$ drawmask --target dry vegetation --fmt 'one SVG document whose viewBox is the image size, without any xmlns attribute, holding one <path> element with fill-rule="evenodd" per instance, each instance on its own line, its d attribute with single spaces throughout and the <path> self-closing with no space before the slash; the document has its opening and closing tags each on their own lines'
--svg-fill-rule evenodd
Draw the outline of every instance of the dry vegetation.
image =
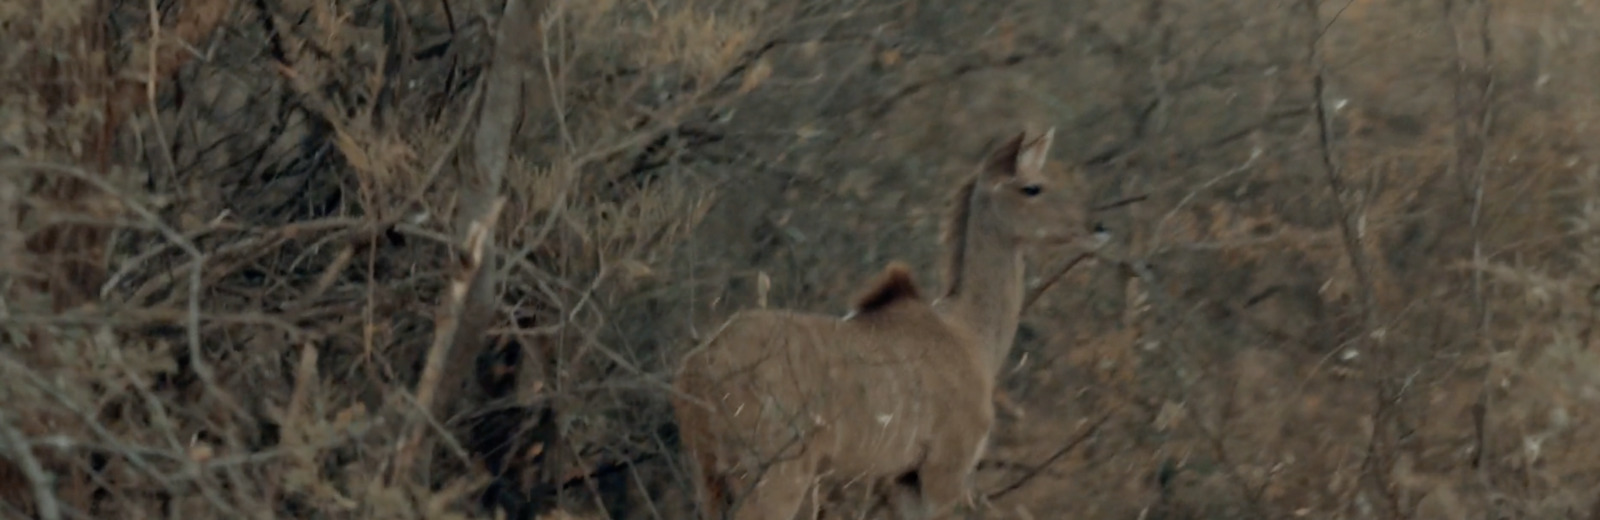
<svg viewBox="0 0 1600 520">
<path fill-rule="evenodd" d="M 838 312 L 860 283 L 892 259 L 908 259 L 931 285 L 937 224 L 947 191 L 993 139 L 1025 126 L 1058 126 L 1056 161 L 1077 166 L 1096 200 L 1143 199 L 1101 214 L 1118 236 L 1116 257 L 1073 269 L 1030 307 L 1002 385 L 1027 415 L 1000 423 L 979 477 L 991 518 L 1600 518 L 1600 200 L 1600 152 L 1588 137 L 1599 120 L 1600 5 L 1564 0 L 1199 0 L 943 2 L 900 0 L 473 1 L 263 0 L 13 0 L 0 7 L 0 309 L 0 518 L 685 518 L 692 507 L 665 396 L 669 367 L 732 310 L 755 304 Z M 1040 255 L 1041 278 L 1068 259 Z"/>
</svg>

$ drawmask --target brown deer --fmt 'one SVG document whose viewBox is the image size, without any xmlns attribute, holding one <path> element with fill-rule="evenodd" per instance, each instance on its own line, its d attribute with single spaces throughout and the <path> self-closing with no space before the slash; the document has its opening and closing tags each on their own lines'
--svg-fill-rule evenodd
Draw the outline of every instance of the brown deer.
<svg viewBox="0 0 1600 520">
<path fill-rule="evenodd" d="M 953 198 L 943 239 L 947 249 L 945 291 L 931 303 L 921 296 L 905 264 L 894 262 L 857 299 L 845 318 L 777 309 L 744 310 L 733 315 L 710 340 L 684 357 L 676 377 L 673 404 L 685 451 L 691 456 L 705 518 L 719 518 L 731 507 L 735 519 L 793 519 L 813 485 L 894 479 L 906 483 L 890 494 L 894 508 L 907 517 L 943 517 L 964 501 L 970 504 L 969 478 L 984 449 L 994 418 L 993 393 L 1000 366 L 1009 352 L 1019 320 L 1024 294 L 1022 247 L 1031 243 L 1097 245 L 1088 231 L 1079 193 L 1052 187 L 1044 168 L 1055 131 L 1032 139 L 1022 132 L 993 152 Z"/>
</svg>

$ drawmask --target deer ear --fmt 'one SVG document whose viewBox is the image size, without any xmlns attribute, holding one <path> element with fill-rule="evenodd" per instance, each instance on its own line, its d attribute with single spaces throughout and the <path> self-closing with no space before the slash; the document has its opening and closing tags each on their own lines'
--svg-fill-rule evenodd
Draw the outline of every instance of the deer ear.
<svg viewBox="0 0 1600 520">
<path fill-rule="evenodd" d="M 1044 169 L 1053 140 L 1055 128 L 1051 127 L 1041 136 L 1022 145 L 1016 160 L 1016 171 L 1032 175 L 1040 174 Z"/>
<path fill-rule="evenodd" d="M 1026 144 L 1027 132 L 1021 132 L 1007 140 L 993 152 L 985 162 L 985 170 L 988 174 L 1008 177 L 1018 174 L 1019 160 Z"/>
</svg>

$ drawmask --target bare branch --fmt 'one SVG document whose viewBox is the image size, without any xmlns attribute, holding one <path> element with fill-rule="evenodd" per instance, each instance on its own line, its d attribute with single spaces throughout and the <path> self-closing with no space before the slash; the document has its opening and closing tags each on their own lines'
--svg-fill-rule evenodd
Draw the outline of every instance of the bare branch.
<svg viewBox="0 0 1600 520">
<path fill-rule="evenodd" d="M 188 266 L 188 298 L 184 323 L 192 370 L 205 385 L 205 389 L 239 417 L 250 416 L 239 404 L 217 384 L 214 373 L 203 352 L 200 328 L 202 314 L 201 305 L 204 267 L 208 257 L 187 237 L 169 225 L 153 210 L 147 205 L 104 178 L 74 166 L 42 162 L 15 160 L 0 161 L 0 171 L 27 170 L 64 176 L 87 184 L 112 196 L 162 236 L 189 256 L 191 260 Z"/>
<path fill-rule="evenodd" d="M 476 174 L 465 178 L 458 199 L 455 227 L 462 241 L 469 244 L 469 256 L 474 258 L 469 277 L 456 280 L 462 284 L 458 312 L 448 336 L 437 334 L 434 349 L 430 351 L 430 361 L 442 363 L 432 390 L 442 393 L 437 400 L 418 395 L 419 402 L 437 419 L 447 417 L 473 361 L 488 340 L 480 334 L 489 326 L 494 315 L 498 269 L 492 264 L 497 252 L 492 231 L 502 204 L 500 193 L 510 156 L 510 146 L 523 110 L 522 90 L 527 72 L 525 64 L 531 59 L 533 42 L 538 40 L 529 31 L 540 31 L 539 15 L 544 11 L 544 3 L 533 0 L 510 0 L 499 21 L 493 61 L 482 86 L 482 104 L 477 107 L 479 119 L 474 140 Z"/>
<path fill-rule="evenodd" d="M 1363 225 L 1365 218 L 1365 200 L 1346 186 L 1343 169 L 1339 161 L 1330 112 L 1326 103 L 1326 66 L 1320 44 L 1321 39 L 1331 25 L 1322 23 L 1320 15 L 1321 0 L 1304 0 L 1306 16 L 1314 36 L 1309 40 L 1307 58 L 1312 75 L 1313 113 L 1325 181 L 1333 197 L 1346 256 L 1356 279 L 1357 310 L 1361 317 L 1361 327 L 1353 343 L 1366 347 L 1358 350 L 1369 352 L 1379 367 L 1394 367 L 1394 354 L 1391 349 L 1373 348 L 1372 332 L 1380 326 L 1373 279 L 1363 243 Z M 1392 445 L 1388 440 L 1394 406 L 1401 393 L 1389 373 L 1380 373 L 1375 404 L 1372 414 L 1373 427 L 1367 448 L 1363 471 L 1372 481 L 1372 489 L 1386 498 L 1385 504 L 1393 515 L 1397 515 L 1400 507 L 1389 483 L 1388 470 L 1392 456 Z"/>
<path fill-rule="evenodd" d="M 1456 63 L 1454 140 L 1456 149 L 1456 174 L 1467 181 L 1471 196 L 1470 230 L 1472 264 L 1478 266 L 1485 265 L 1483 215 L 1485 196 L 1487 148 L 1492 122 L 1492 100 L 1494 93 L 1492 42 L 1490 28 L 1492 3 L 1468 0 L 1467 5 L 1478 8 L 1480 16 L 1476 25 L 1479 48 L 1474 52 L 1459 25 L 1452 17 L 1457 2 L 1448 0 L 1444 3 L 1445 17 L 1455 49 Z M 1474 407 L 1476 442 L 1473 464 L 1482 483 L 1488 486 L 1492 444 L 1487 418 L 1494 397 L 1492 371 L 1487 371 L 1479 391 L 1479 401 Z M 1491 340 L 1491 311 L 1487 299 L 1483 268 L 1472 270 L 1473 308 L 1477 323 L 1476 337 L 1479 349 L 1486 359 L 1492 359 L 1498 354 Z"/>
<path fill-rule="evenodd" d="M 1077 435 L 1038 464 L 1032 467 L 1016 480 L 1001 488 L 986 494 L 985 498 L 991 501 L 1000 499 L 1006 495 L 1023 487 L 1032 479 L 1045 471 L 1056 462 L 1099 431 L 1100 427 L 1104 425 L 1118 411 L 1117 407 L 1104 413 L 1088 425 Z"/>
<path fill-rule="evenodd" d="M 1022 308 L 1025 311 L 1063 276 L 1072 269 L 1085 260 L 1095 256 L 1093 253 L 1082 253 L 1075 256 L 1070 260 L 1055 270 L 1025 296 Z"/>
<path fill-rule="evenodd" d="M 54 476 L 47 472 L 33 453 L 31 443 L 12 425 L 10 415 L 0 409 L 0 452 L 9 452 L 10 457 L 28 480 L 34 494 L 36 512 L 40 520 L 58 520 L 62 518 L 61 509 L 54 492 Z"/>
<path fill-rule="evenodd" d="M 456 381 L 459 374 L 446 375 L 447 364 L 457 339 L 475 280 L 481 279 L 494 224 L 504 204 L 504 198 L 499 198 L 492 202 L 484 219 L 469 226 L 466 242 L 468 250 L 463 257 L 458 275 L 448 287 L 436 318 L 434 340 L 430 347 L 424 368 L 414 393 L 419 411 L 430 417 L 437 415 L 428 413 L 438 408 L 436 397 L 446 381 Z M 414 423 L 412 432 L 400 444 L 400 458 L 395 467 L 395 476 L 406 474 L 420 447 L 423 426 Z"/>
</svg>

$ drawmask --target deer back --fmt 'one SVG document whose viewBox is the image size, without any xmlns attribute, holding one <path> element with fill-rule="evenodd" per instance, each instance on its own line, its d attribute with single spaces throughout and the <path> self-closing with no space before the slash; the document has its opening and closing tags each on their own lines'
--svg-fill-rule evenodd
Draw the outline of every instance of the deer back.
<svg viewBox="0 0 1600 520">
<path fill-rule="evenodd" d="M 823 462 L 845 471 L 869 473 L 914 465 L 926 438 L 939 428 L 986 424 L 993 411 L 988 396 L 992 383 L 982 368 L 976 338 L 963 327 L 942 317 L 920 299 L 903 298 L 844 319 L 825 315 L 777 310 L 756 310 L 737 313 L 712 340 L 686 358 L 682 370 L 694 373 L 680 390 L 700 398 L 711 407 L 702 417 L 709 423 L 702 426 L 733 456 L 745 459 L 779 456 L 783 447 L 816 446 L 824 452 Z"/>
</svg>

